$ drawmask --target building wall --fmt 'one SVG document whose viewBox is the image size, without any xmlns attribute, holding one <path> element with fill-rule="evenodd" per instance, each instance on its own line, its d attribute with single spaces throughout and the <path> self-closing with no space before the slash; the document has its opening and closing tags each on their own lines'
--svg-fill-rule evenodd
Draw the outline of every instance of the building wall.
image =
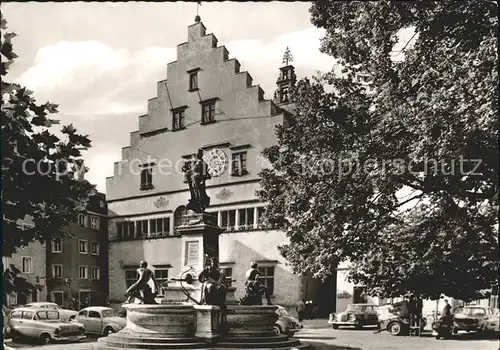
<svg viewBox="0 0 500 350">
<path fill-rule="evenodd" d="M 73 297 L 79 300 L 82 305 L 87 297 L 90 305 L 104 305 L 108 292 L 108 266 L 107 257 L 108 249 L 107 242 L 108 238 L 107 231 L 108 226 L 106 214 L 107 209 L 104 195 L 100 193 L 92 197 L 88 207 L 87 214 L 81 216 L 78 222 L 70 225 L 66 230 L 73 236 L 61 239 L 61 250 L 53 243 L 47 248 L 48 299 L 58 303 L 62 303 L 62 306 L 69 307 L 69 302 Z M 62 266 L 62 276 L 54 275 L 54 269 L 55 265 Z M 80 270 L 83 266 L 87 267 L 87 276 L 80 275 Z M 80 249 L 80 242 L 86 242 L 86 249 Z M 97 227 L 92 227 L 92 218 L 97 221 Z M 92 268 L 98 269 L 97 275 L 92 275 Z M 97 244 L 97 249 L 93 251 L 92 243 Z M 62 301 L 56 295 L 62 293 Z"/>
<path fill-rule="evenodd" d="M 23 258 L 31 258 L 31 269 L 21 274 L 29 283 L 40 286 L 43 289 L 36 294 L 38 295 L 27 294 L 25 300 L 24 300 L 23 296 L 18 293 L 13 294 L 8 297 L 6 304 L 9 305 L 24 304 L 24 301 L 27 303 L 35 301 L 46 301 L 47 296 L 46 281 L 46 270 L 45 245 L 38 242 L 34 242 L 23 248 L 18 248 L 17 252 L 10 257 L 2 257 L 4 269 L 10 268 L 10 265 L 14 265 L 19 271 L 23 272 Z"/>
<path fill-rule="evenodd" d="M 167 80 L 158 82 L 157 97 L 148 100 L 148 114 L 139 118 L 139 130 L 131 133 L 130 146 L 122 148 L 122 160 L 115 163 L 114 176 L 106 179 L 109 216 L 109 284 L 111 301 L 123 301 L 127 283 L 125 279 L 126 271 L 136 269 L 140 259 L 146 259 L 151 268 L 169 266 L 168 275 L 173 277 L 185 270 L 185 246 L 187 238 L 175 234 L 175 211 L 187 204 L 190 196 L 181 171 L 183 157 L 195 154 L 199 148 L 221 150 L 226 154 L 227 170 L 222 174 L 207 181 L 207 193 L 212 200 L 207 211 L 216 214 L 220 225 L 226 227 L 227 231 L 219 237 L 221 267 L 232 269 L 236 298 L 243 297 L 245 274 L 251 261 L 256 261 L 262 266 L 274 266 L 274 303 L 292 307 L 297 301 L 303 288 L 300 278 L 292 273 L 276 247 L 287 242 L 284 233 L 259 226 L 257 219 L 250 226 L 224 224 L 223 212 L 235 210 L 237 223 L 240 209 L 262 207 L 255 193 L 259 188 L 259 172 L 267 165 L 260 156 L 263 149 L 276 143 L 275 127 L 283 122 L 283 114 L 279 113 L 272 101 L 263 99 L 263 90 L 253 83 L 250 74 L 239 70 L 240 65 L 236 59 L 229 59 L 229 54 L 224 46 L 217 46 L 217 39 L 211 34 L 206 35 L 204 24 L 199 23 L 188 27 L 188 41 L 177 46 L 177 61 L 167 64 Z M 124 237 L 122 226 L 133 221 L 136 228 L 139 221 L 146 220 L 151 230 L 151 219 L 170 218 L 169 227 L 157 237 L 149 231 L 147 238 L 137 237 L 137 228 L 133 237 Z M 202 111 L 200 101 L 216 98 L 215 123 L 206 125 L 200 124 Z M 246 173 L 242 176 L 233 176 L 231 170 L 232 152 L 246 151 L 247 160 Z M 140 190 L 140 164 L 153 162 L 152 190 Z M 172 109 L 186 105 L 186 129 L 172 132 Z M 198 90 L 189 92 L 189 71 L 198 68 Z M 160 174 L 158 168 L 171 164 L 173 170 L 168 174 Z"/>
</svg>

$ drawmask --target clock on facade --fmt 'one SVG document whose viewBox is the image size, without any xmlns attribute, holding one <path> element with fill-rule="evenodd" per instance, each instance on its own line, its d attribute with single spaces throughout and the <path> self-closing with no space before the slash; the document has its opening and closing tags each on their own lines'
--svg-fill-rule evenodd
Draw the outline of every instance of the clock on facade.
<svg viewBox="0 0 500 350">
<path fill-rule="evenodd" d="M 204 160 L 207 164 L 209 173 L 212 177 L 218 177 L 222 175 L 227 169 L 228 165 L 228 158 L 226 154 L 223 150 L 219 149 L 213 149 L 204 154 Z"/>
</svg>

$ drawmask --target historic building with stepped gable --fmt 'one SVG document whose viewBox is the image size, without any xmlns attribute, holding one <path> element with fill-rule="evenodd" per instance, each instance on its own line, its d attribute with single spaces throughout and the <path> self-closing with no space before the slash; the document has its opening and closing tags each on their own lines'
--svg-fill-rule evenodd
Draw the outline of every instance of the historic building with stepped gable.
<svg viewBox="0 0 500 350">
<path fill-rule="evenodd" d="M 201 257 L 202 250 L 198 241 L 177 234 L 176 227 L 190 195 L 181 170 L 184 160 L 192 158 L 200 148 L 204 150 L 205 159 L 211 168 L 212 179 L 207 181 L 207 193 L 212 200 L 206 212 L 217 213 L 219 225 L 227 230 L 220 237 L 220 265 L 234 280 L 237 300 L 244 295 L 245 273 L 251 261 L 257 261 L 265 275 L 265 281 L 273 296 L 273 303 L 293 308 L 301 296 L 316 301 L 325 313 L 334 309 L 335 297 L 335 277 L 322 283 L 309 277 L 302 278 L 294 274 L 276 248 L 288 240 L 283 232 L 260 226 L 260 217 L 265 209 L 265 203 L 259 202 L 255 191 L 259 189 L 259 172 L 268 164 L 261 158 L 261 151 L 276 143 L 275 126 L 289 122 L 293 106 L 288 101 L 288 90 L 296 80 L 293 67 L 285 58 L 283 67 L 279 68 L 276 93 L 273 100 L 264 99 L 264 90 L 253 83 L 250 73 L 240 71 L 240 65 L 218 41 L 213 34 L 206 34 L 206 28 L 198 19 L 197 23 L 188 27 L 188 41 L 177 46 L 177 61 L 167 64 L 167 79 L 157 82 L 157 97 L 148 100 L 147 114 L 139 117 L 139 129 L 130 135 L 130 146 L 122 148 L 122 160 L 114 164 L 114 175 L 106 179 L 106 191 L 109 219 L 109 291 L 111 304 L 125 301 L 124 291 L 135 281 L 138 261 L 145 258 L 154 272 L 158 281 L 163 282 L 189 268 L 190 264 Z"/>
</svg>

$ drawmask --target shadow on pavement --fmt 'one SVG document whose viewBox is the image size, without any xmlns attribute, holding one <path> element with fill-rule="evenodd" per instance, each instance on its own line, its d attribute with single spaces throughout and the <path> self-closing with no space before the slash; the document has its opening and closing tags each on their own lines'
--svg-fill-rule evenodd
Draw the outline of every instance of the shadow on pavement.
<svg viewBox="0 0 500 350">
<path fill-rule="evenodd" d="M 302 340 L 303 339 L 307 341 L 309 339 L 317 339 L 328 340 L 332 340 L 337 339 L 336 337 L 332 337 L 318 336 L 312 336 L 314 335 L 309 336 L 305 335 L 307 336 L 302 336 L 296 337 Z"/>
<path fill-rule="evenodd" d="M 304 344 L 308 344 L 311 345 L 314 350 L 362 350 L 362 348 L 356 347 L 343 346 L 329 345 L 326 344 L 321 342 L 305 341 L 304 340 Z"/>
</svg>

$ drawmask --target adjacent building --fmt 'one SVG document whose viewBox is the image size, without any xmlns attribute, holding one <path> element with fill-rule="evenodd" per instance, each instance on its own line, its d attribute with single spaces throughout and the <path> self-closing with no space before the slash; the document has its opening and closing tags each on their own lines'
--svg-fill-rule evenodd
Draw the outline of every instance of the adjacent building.
<svg viewBox="0 0 500 350">
<path fill-rule="evenodd" d="M 212 200 L 207 211 L 217 215 L 219 225 L 227 230 L 220 237 L 220 265 L 235 280 L 236 298 L 243 297 L 245 273 L 252 261 L 256 261 L 265 275 L 264 280 L 274 298 L 274 303 L 293 308 L 300 297 L 317 301 L 325 313 L 335 308 L 335 277 L 322 283 L 309 277 L 297 277 L 276 248 L 288 241 L 286 235 L 278 230 L 262 226 L 260 219 L 267 205 L 258 200 L 256 192 L 259 188 L 259 172 L 268 165 L 260 154 L 264 149 L 276 143 L 275 126 L 288 124 L 293 107 L 288 101 L 288 90 L 295 82 L 294 67 L 287 61 L 278 71 L 277 90 L 273 100 L 267 98 L 259 85 L 255 85 L 249 73 L 241 71 L 238 60 L 230 57 L 227 49 L 219 44 L 214 34 L 206 34 L 206 27 L 199 21 L 188 27 L 188 41 L 177 46 L 177 61 L 167 64 L 167 79 L 157 82 L 157 96 L 149 100 L 147 114 L 139 117 L 139 129 L 130 134 L 130 145 L 122 149 L 122 159 L 114 164 L 114 175 L 106 179 L 109 221 L 109 284 L 110 301 L 118 303 L 124 300 L 124 291 L 135 281 L 138 262 L 146 258 L 160 283 L 178 275 L 201 257 L 202 251 L 199 241 L 178 234 L 176 228 L 190 196 L 181 168 L 185 160 L 193 159 L 198 149 L 203 149 L 212 177 L 207 183 L 207 192 Z"/>
<path fill-rule="evenodd" d="M 37 301 L 51 301 L 68 308 L 70 301 L 73 297 L 81 301 L 81 306 L 90 305 L 102 305 L 106 302 L 108 293 L 108 280 L 107 273 L 108 269 L 107 222 L 106 196 L 102 193 L 96 193 L 90 197 L 86 213 L 79 215 L 78 222 L 70 225 L 64 229 L 72 235 L 62 238 L 54 237 L 48 242 L 44 244 L 36 242 L 31 243 L 26 247 L 21 248 L 9 258 L 3 257 L 4 270 L 12 265 L 20 271 L 22 276 L 30 283 L 41 289 L 37 292 L 20 292 L 11 294 L 6 301 L 6 305 L 20 305 Z M 28 222 L 22 225 L 30 225 Z"/>
</svg>

